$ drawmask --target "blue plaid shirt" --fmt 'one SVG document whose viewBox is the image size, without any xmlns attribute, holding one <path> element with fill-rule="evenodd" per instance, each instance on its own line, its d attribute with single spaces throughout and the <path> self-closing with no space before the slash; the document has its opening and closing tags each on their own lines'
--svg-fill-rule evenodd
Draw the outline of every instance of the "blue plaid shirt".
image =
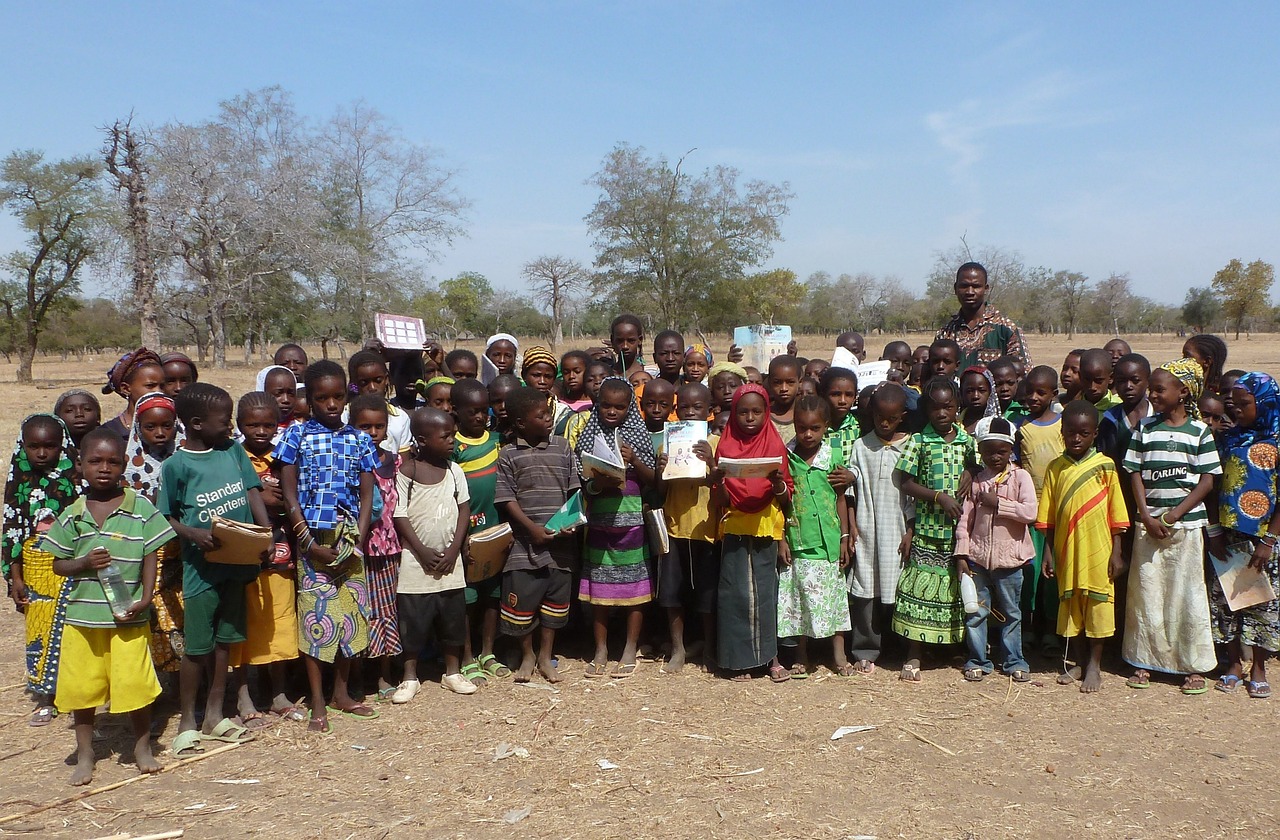
<svg viewBox="0 0 1280 840">
<path fill-rule="evenodd" d="M 298 500 L 308 527 L 315 529 L 331 529 L 337 526 L 340 511 L 354 518 L 358 514 L 360 473 L 374 471 L 379 465 L 378 455 L 369 435 L 347 424 L 334 431 L 314 420 L 301 424 L 295 424 L 287 428 L 273 452 L 273 457 L 282 463 L 298 465 Z"/>
</svg>

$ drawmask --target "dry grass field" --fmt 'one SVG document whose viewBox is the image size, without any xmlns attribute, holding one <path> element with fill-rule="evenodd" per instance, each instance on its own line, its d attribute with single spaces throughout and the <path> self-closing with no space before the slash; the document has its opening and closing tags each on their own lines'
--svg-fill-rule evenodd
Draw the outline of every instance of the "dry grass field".
<svg viewBox="0 0 1280 840">
<path fill-rule="evenodd" d="M 1092 697 L 1053 683 L 1059 663 L 1032 658 L 1036 681 L 1021 687 L 995 677 L 979 684 L 964 683 L 951 651 L 927 665 L 921 685 L 898 682 L 893 655 L 871 678 L 841 678 L 822 668 L 808 681 L 731 683 L 693 670 L 669 677 L 650 659 L 628 681 L 586 680 L 579 646 L 567 640 L 559 652 L 568 678 L 561 685 L 495 683 L 472 697 L 457 697 L 429 683 L 412 705 L 380 705 L 380 720 L 358 721 L 336 716 L 332 737 L 307 736 L 302 724 L 276 723 L 248 745 L 76 802 L 28 814 L 73 792 L 66 784 L 74 740 L 65 715 L 43 730 L 26 726 L 31 703 L 22 695 L 21 618 L 6 606 L 0 616 L 0 837 L 120 837 L 183 830 L 188 838 L 283 836 L 303 838 L 535 837 L 562 838 L 624 837 L 995 838 L 1099 836 L 1133 838 L 1271 836 L 1280 813 L 1272 788 L 1280 739 L 1276 702 L 1247 700 L 1244 692 L 1183 697 L 1172 682 L 1158 681 L 1147 691 L 1130 691 L 1115 654 L 1106 661 L 1104 690 Z M 0 436 L 12 440 L 21 416 L 48 407 L 66 387 L 96 387 L 111 359 L 80 363 L 38 362 L 36 387 L 16 387 L 12 366 L 1 369 Z M 97 786 L 133 778 L 136 769 L 124 758 L 128 721 L 101 714 Z M 1230 341 L 1229 368 L 1280 370 L 1280 337 Z M 1034 360 L 1058 367 L 1067 349 L 1102 345 L 1106 337 L 1028 337 Z M 1179 356 L 1180 338 L 1144 336 L 1132 344 L 1156 363 Z M 239 394 L 252 385 L 250 369 L 234 367 L 202 376 Z M 161 700 L 156 742 L 165 749 L 175 734 L 173 703 Z M 832 732 L 845 724 L 877 728 L 833 741 Z M 868 338 L 869 359 L 896 335 Z M 820 341 L 804 340 L 802 354 L 829 353 Z"/>
</svg>

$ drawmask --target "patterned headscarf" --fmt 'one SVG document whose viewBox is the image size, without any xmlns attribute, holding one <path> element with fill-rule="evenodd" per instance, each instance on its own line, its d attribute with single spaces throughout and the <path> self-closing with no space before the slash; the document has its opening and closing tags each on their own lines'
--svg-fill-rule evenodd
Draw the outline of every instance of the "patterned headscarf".
<svg viewBox="0 0 1280 840">
<path fill-rule="evenodd" d="M 654 467 L 656 462 L 650 433 L 644 423 L 633 389 L 626 379 L 618 376 L 609 376 L 602 381 L 601 392 L 618 386 L 608 384 L 615 381 L 625 387 L 628 395 L 626 413 L 620 426 L 607 429 L 601 422 L 598 398 L 577 440 L 575 451 L 579 457 L 593 451 L 595 440 L 600 437 L 616 447 L 618 434 L 629 445 L 638 460 L 650 468 Z"/>
<path fill-rule="evenodd" d="M 50 417 L 54 419 L 62 437 L 62 449 L 52 469 L 47 472 L 38 472 L 30 464 L 23 444 L 21 430 L 12 455 L 4 493 L 3 526 L 3 550 L 0 554 L 0 564 L 6 577 L 12 560 L 21 560 L 23 543 L 37 533 L 38 526 L 55 518 L 72 503 L 79 494 L 74 477 L 74 465 L 70 456 L 72 446 L 70 436 L 64 424 L 54 415 L 32 415 L 23 420 L 19 430 L 36 417 Z"/>
<path fill-rule="evenodd" d="M 558 371 L 558 363 L 556 357 L 545 347 L 537 345 L 531 347 L 525 351 L 520 369 L 522 379 L 526 370 L 534 364 L 543 363 L 551 365 L 552 369 Z"/>
<path fill-rule="evenodd" d="M 963 377 L 971 373 L 981 373 L 987 381 L 989 386 L 989 393 L 987 402 L 983 409 L 983 418 L 1000 415 L 999 401 L 995 391 L 994 377 L 988 368 L 982 365 L 974 365 L 964 369 L 958 381 L 963 382 Z"/>
<path fill-rule="evenodd" d="M 1198 403 L 1204 388 L 1205 380 L 1204 370 L 1199 362 L 1191 358 L 1183 358 L 1160 365 L 1162 369 L 1168 371 L 1187 387 L 1188 394 L 1184 401 L 1188 416 L 1192 419 L 1200 420 L 1201 416 Z"/>
<path fill-rule="evenodd" d="M 713 355 L 710 349 L 706 344 L 700 343 L 694 343 L 686 348 L 684 355 L 685 358 L 694 353 L 698 353 L 704 356 L 709 367 L 714 363 Z"/>
<path fill-rule="evenodd" d="M 1280 443 L 1280 388 L 1270 375 L 1260 372 L 1249 372 L 1240 377 L 1233 386 L 1233 390 L 1238 389 L 1246 391 L 1253 395 L 1257 409 L 1256 419 L 1252 425 L 1247 427 L 1234 426 L 1226 430 L 1224 437 L 1224 448 L 1230 450 L 1248 447 L 1259 441 Z"/>
<path fill-rule="evenodd" d="M 107 371 L 107 382 L 102 388 L 102 394 L 119 393 L 123 384 L 128 381 L 133 372 L 143 365 L 152 364 L 162 367 L 160 358 L 157 354 L 145 347 L 140 347 L 123 356 Z"/>
<path fill-rule="evenodd" d="M 153 502 L 160 488 L 160 472 L 162 463 L 175 452 L 183 435 L 176 419 L 176 411 L 173 399 L 161 393 L 149 393 L 140 398 L 136 403 L 134 417 L 126 447 L 126 461 L 124 475 L 124 484 L 149 500 Z M 159 452 L 149 450 L 141 437 L 141 414 L 156 407 L 168 411 L 175 416 L 175 435 Z"/>
</svg>

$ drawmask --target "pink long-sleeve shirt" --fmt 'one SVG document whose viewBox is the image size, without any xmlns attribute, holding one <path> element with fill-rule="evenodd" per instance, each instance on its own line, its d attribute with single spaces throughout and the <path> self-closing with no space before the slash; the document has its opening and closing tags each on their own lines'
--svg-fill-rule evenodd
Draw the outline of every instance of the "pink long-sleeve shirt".
<svg viewBox="0 0 1280 840">
<path fill-rule="evenodd" d="M 954 554 L 968 557 L 969 562 L 987 569 L 1006 569 L 1020 566 L 1035 557 L 1030 526 L 1036 520 L 1037 502 L 1032 476 L 1025 470 L 1011 465 L 1009 477 L 1000 485 L 996 484 L 996 473 L 985 468 L 973 482 L 957 526 Z M 998 507 L 994 509 L 978 503 L 977 496 L 994 489 L 998 497 Z"/>
</svg>

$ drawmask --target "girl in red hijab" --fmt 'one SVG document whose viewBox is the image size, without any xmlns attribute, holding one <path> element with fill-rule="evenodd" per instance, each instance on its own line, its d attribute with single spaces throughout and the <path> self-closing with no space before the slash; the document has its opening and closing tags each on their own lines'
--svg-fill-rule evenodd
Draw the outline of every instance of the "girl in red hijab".
<svg viewBox="0 0 1280 840">
<path fill-rule="evenodd" d="M 722 467 L 717 468 L 716 476 L 726 512 L 722 525 L 722 552 L 717 611 L 717 660 L 724 670 L 734 672 L 733 680 L 750 680 L 752 670 L 768 665 L 771 680 L 782 683 L 791 677 L 777 660 L 777 597 L 779 556 L 788 559 L 788 548 L 782 536 L 794 486 L 788 467 L 785 445 L 770 419 L 767 393 L 761 385 L 747 384 L 737 388 L 732 399 L 729 419 L 717 450 L 717 464 L 727 459 L 766 458 L 777 459 L 778 467 L 766 478 L 729 478 Z"/>
</svg>

